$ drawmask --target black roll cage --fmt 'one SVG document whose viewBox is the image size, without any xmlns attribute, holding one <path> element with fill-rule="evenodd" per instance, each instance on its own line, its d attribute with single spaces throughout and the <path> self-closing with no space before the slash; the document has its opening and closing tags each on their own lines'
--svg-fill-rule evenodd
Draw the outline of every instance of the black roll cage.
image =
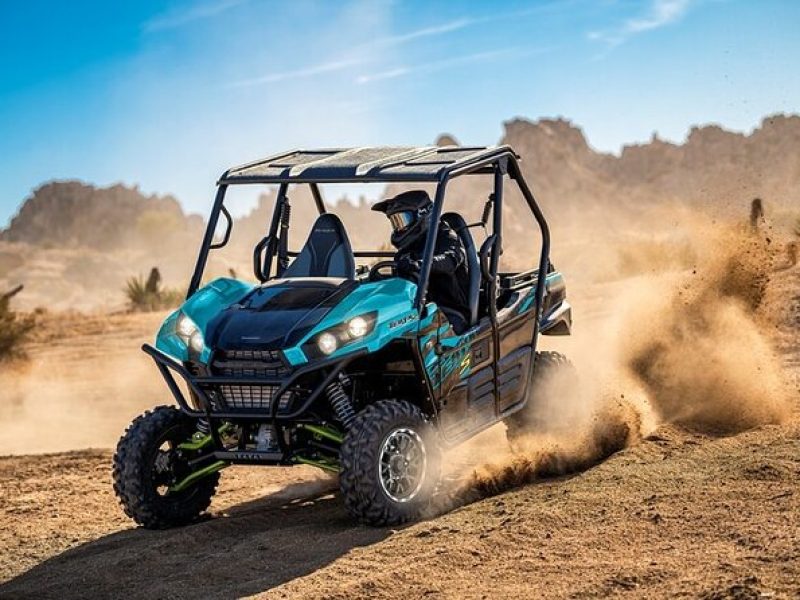
<svg viewBox="0 0 800 600">
<path fill-rule="evenodd" d="M 230 238 L 233 223 L 230 214 L 224 204 L 225 196 L 229 185 L 265 184 L 279 184 L 278 192 L 268 233 L 262 242 L 266 245 L 265 267 L 264 272 L 268 274 L 278 251 L 277 236 L 289 184 L 308 184 L 319 214 L 327 212 L 319 186 L 322 183 L 381 183 L 395 182 L 418 183 L 436 183 L 437 187 L 433 202 L 432 221 L 438 223 L 441 217 L 447 185 L 453 178 L 473 174 L 494 174 L 494 187 L 492 198 L 494 203 L 493 220 L 494 240 L 490 271 L 493 277 L 497 275 L 497 264 L 502 246 L 502 214 L 503 176 L 507 175 L 516 182 L 539 226 L 542 238 L 538 274 L 546 274 L 549 266 L 550 232 L 544 216 L 522 174 L 517 156 L 508 145 L 483 151 L 473 158 L 446 165 L 436 171 L 433 177 L 430 173 L 387 176 L 358 175 L 329 177 L 310 177 L 285 175 L 265 177 L 251 176 L 246 177 L 232 176 L 232 172 L 267 161 L 261 161 L 226 171 L 219 180 L 215 199 L 187 293 L 187 298 L 193 295 L 200 286 L 210 250 L 224 247 Z M 421 312 L 424 308 L 438 227 L 430 227 L 427 235 L 418 288 L 414 305 Z M 545 288 L 545 277 L 541 276 L 537 280 L 535 301 L 539 318 Z M 395 253 L 379 251 L 354 251 L 354 257 L 382 258 L 392 257 Z M 221 214 L 226 218 L 227 227 L 222 240 L 215 244 L 214 237 Z M 539 330 L 539 319 L 537 317 L 532 342 L 534 349 Z M 286 251 L 287 256 L 294 256 L 296 252 Z"/>
<path fill-rule="evenodd" d="M 498 262 L 502 244 L 503 181 L 505 175 L 516 181 L 540 228 L 542 239 L 538 272 L 502 275 L 508 281 L 524 278 L 527 282 L 536 275 L 535 313 L 530 350 L 535 351 L 541 323 L 543 300 L 549 263 L 550 235 L 548 226 L 531 190 L 524 179 L 516 156 L 509 146 L 485 150 L 479 158 L 460 161 L 437 170 L 436 177 L 401 177 L 385 178 L 349 177 L 305 179 L 301 177 L 229 179 L 227 171 L 220 179 L 216 196 L 186 298 L 198 291 L 210 250 L 223 247 L 229 241 L 233 221 L 223 203 L 228 185 L 248 183 L 280 184 L 265 246 L 268 253 L 264 262 L 267 274 L 278 250 L 276 235 L 281 224 L 281 216 L 289 183 L 305 183 L 310 186 L 315 203 L 321 215 L 326 211 L 318 183 L 399 181 L 437 183 L 432 212 L 432 220 L 438 224 L 441 217 L 447 183 L 453 178 L 468 174 L 493 175 L 494 188 L 490 200 L 494 204 L 492 232 L 480 253 L 482 275 L 490 292 L 496 290 L 498 275 Z M 213 422 L 226 419 L 245 421 L 270 421 L 278 428 L 290 421 L 301 420 L 303 414 L 322 392 L 325 386 L 354 360 L 363 355 L 364 351 L 329 361 L 314 361 L 293 371 L 287 378 L 270 379 L 256 378 L 195 376 L 183 365 L 146 343 L 142 348 L 156 363 L 170 390 L 183 411 L 193 417 L 204 418 L 209 422 L 217 456 L 233 462 L 276 462 L 282 464 L 287 460 L 287 447 L 274 457 L 260 457 L 248 452 L 228 453 L 222 451 L 222 445 Z M 270 411 L 212 411 L 212 404 L 205 387 L 224 384 L 253 386 L 268 385 L 278 386 L 278 394 Z M 308 396 L 285 414 L 278 414 L 278 399 L 288 393 L 303 376 L 318 371 L 325 375 Z M 425 309 L 425 299 L 438 227 L 430 227 L 427 235 L 415 307 L 423 314 Z M 489 305 L 489 317 L 492 323 L 495 362 L 499 356 L 499 339 L 496 306 Z M 200 406 L 192 407 L 180 389 L 174 375 L 185 381 Z M 227 220 L 227 228 L 220 243 L 212 241 L 221 215 Z M 370 257 L 393 256 L 391 252 L 355 252 L 355 256 Z M 526 387 L 530 386 L 534 370 L 530 368 Z M 495 367 L 495 390 L 497 390 L 497 371 Z M 490 251 L 491 257 L 483 256 Z"/>
</svg>

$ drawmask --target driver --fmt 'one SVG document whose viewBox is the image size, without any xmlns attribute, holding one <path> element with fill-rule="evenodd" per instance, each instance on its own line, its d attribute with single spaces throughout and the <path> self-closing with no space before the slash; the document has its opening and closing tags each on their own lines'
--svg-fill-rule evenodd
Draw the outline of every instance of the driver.
<svg viewBox="0 0 800 600">
<path fill-rule="evenodd" d="M 457 234 L 444 222 L 439 222 L 436 244 L 432 260 L 428 288 L 428 298 L 439 306 L 447 317 L 456 333 L 462 333 L 468 326 L 469 305 L 467 292 L 469 279 L 467 270 L 465 249 Z M 427 192 L 423 190 L 411 190 L 375 204 L 371 209 L 386 214 L 390 221 L 393 229 L 390 242 L 398 249 L 395 258 L 398 275 L 418 284 L 427 232 L 430 224 L 430 214 L 433 205 Z"/>
</svg>

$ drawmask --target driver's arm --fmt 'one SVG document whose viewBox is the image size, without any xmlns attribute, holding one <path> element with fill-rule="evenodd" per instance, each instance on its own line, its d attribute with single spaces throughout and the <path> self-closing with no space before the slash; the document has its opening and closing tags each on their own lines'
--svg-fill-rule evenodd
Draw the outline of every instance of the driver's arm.
<svg viewBox="0 0 800 600">
<path fill-rule="evenodd" d="M 456 233 L 448 228 L 446 229 L 440 229 L 437 236 L 437 241 L 434 255 L 432 258 L 431 273 L 454 273 L 456 269 L 466 261 L 466 255 L 462 244 Z"/>
</svg>

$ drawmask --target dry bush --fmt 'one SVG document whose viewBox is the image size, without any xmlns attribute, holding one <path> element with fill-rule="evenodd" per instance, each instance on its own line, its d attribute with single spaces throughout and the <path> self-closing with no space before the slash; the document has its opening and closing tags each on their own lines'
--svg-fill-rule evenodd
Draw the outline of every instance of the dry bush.
<svg viewBox="0 0 800 600">
<path fill-rule="evenodd" d="M 125 291 L 129 304 L 130 310 L 134 312 L 149 312 L 178 307 L 183 299 L 183 294 L 179 289 L 161 287 L 161 278 L 158 268 L 153 268 L 147 279 L 141 276 L 130 277 L 127 281 Z"/>
<path fill-rule="evenodd" d="M 25 357 L 24 345 L 28 338 L 35 324 L 33 315 L 21 316 L 10 308 L 10 295 L 0 296 L 0 362 L 8 361 Z"/>
</svg>

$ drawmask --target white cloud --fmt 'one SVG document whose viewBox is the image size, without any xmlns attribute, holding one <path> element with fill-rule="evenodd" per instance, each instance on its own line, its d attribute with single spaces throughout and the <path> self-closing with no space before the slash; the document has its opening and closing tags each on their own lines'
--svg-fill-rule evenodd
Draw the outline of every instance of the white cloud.
<svg viewBox="0 0 800 600">
<path fill-rule="evenodd" d="M 383 38 L 374 41 L 373 43 L 379 45 L 389 45 L 402 43 L 424 37 L 430 37 L 442 35 L 470 27 L 483 24 L 506 20 L 523 18 L 546 12 L 552 12 L 556 10 L 567 10 L 578 0 L 560 0 L 555 2 L 547 3 L 521 10 L 494 14 L 482 17 L 464 17 L 438 25 L 423 28 L 413 31 Z"/>
<path fill-rule="evenodd" d="M 205 2 L 195 3 L 185 7 L 172 9 L 151 18 L 143 24 L 143 30 L 148 33 L 177 28 L 198 20 L 212 17 L 242 4 L 248 0 L 210 0 Z"/>
<path fill-rule="evenodd" d="M 415 65 L 402 66 L 374 73 L 361 75 L 355 79 L 357 84 L 366 84 L 381 80 L 392 79 L 413 74 L 437 72 L 460 66 L 483 62 L 490 62 L 504 58 L 515 59 L 547 52 L 548 48 L 532 49 L 508 48 L 483 52 Z"/>
<path fill-rule="evenodd" d="M 481 18 L 464 17 L 443 23 L 398 34 L 378 38 L 350 49 L 350 53 L 358 57 L 342 59 L 304 66 L 292 71 L 285 71 L 270 73 L 257 77 L 230 83 L 228 87 L 246 87 L 294 79 L 301 79 L 343 70 L 375 61 L 376 57 L 374 51 L 376 47 L 394 46 L 422 38 L 442 36 L 469 27 L 490 22 L 529 16 L 554 7 L 563 7 L 563 4 L 553 3 L 525 10 L 498 14 Z M 367 83 L 378 80 L 399 77 L 413 72 L 439 70 L 467 62 L 474 62 L 478 60 L 485 60 L 497 52 L 489 52 L 412 67 L 399 67 L 372 74 L 361 75 L 356 79 L 357 83 Z"/>
<path fill-rule="evenodd" d="M 646 14 L 626 20 L 619 28 L 591 32 L 587 35 L 590 40 L 603 42 L 611 46 L 618 46 L 634 35 L 661 28 L 679 21 L 689 10 L 692 0 L 652 0 L 648 10 Z"/>
<path fill-rule="evenodd" d="M 377 39 L 373 43 L 379 45 L 388 45 L 399 44 L 416 39 L 424 37 L 432 37 L 442 35 L 463 29 L 476 23 L 476 19 L 466 18 L 462 18 L 442 24 L 412 31 L 402 34 Z"/>
<path fill-rule="evenodd" d="M 271 73 L 258 77 L 231 83 L 231 87 L 245 87 L 293 79 L 300 79 L 342 70 L 368 62 L 368 49 L 373 46 L 385 46 L 396 45 L 420 38 L 438 36 L 458 30 L 473 24 L 476 20 L 466 18 L 462 18 L 435 26 L 419 29 L 396 35 L 379 38 L 353 50 L 365 53 L 365 57 L 336 60 L 302 67 L 297 70 Z M 392 77 L 400 75 L 396 69 L 379 75 L 374 76 L 379 79 Z"/>
<path fill-rule="evenodd" d="M 636 33 L 659 28 L 672 23 L 683 17 L 687 10 L 690 4 L 689 0 L 657 0 L 652 6 L 650 14 L 643 18 L 629 20 L 626 24 L 626 30 L 631 33 Z"/>
<path fill-rule="evenodd" d="M 375 81 L 396 78 L 411 73 L 414 69 L 410 67 L 399 67 L 367 75 L 361 75 L 356 78 L 356 82 L 360 84 L 370 83 Z"/>
<path fill-rule="evenodd" d="M 291 71 L 279 72 L 271 73 L 251 79 L 242 80 L 231 83 L 229 87 L 246 87 L 294 79 L 299 79 L 311 77 L 318 75 L 344 70 L 354 66 L 360 65 L 366 62 L 366 58 L 351 58 L 314 64 Z"/>
</svg>

